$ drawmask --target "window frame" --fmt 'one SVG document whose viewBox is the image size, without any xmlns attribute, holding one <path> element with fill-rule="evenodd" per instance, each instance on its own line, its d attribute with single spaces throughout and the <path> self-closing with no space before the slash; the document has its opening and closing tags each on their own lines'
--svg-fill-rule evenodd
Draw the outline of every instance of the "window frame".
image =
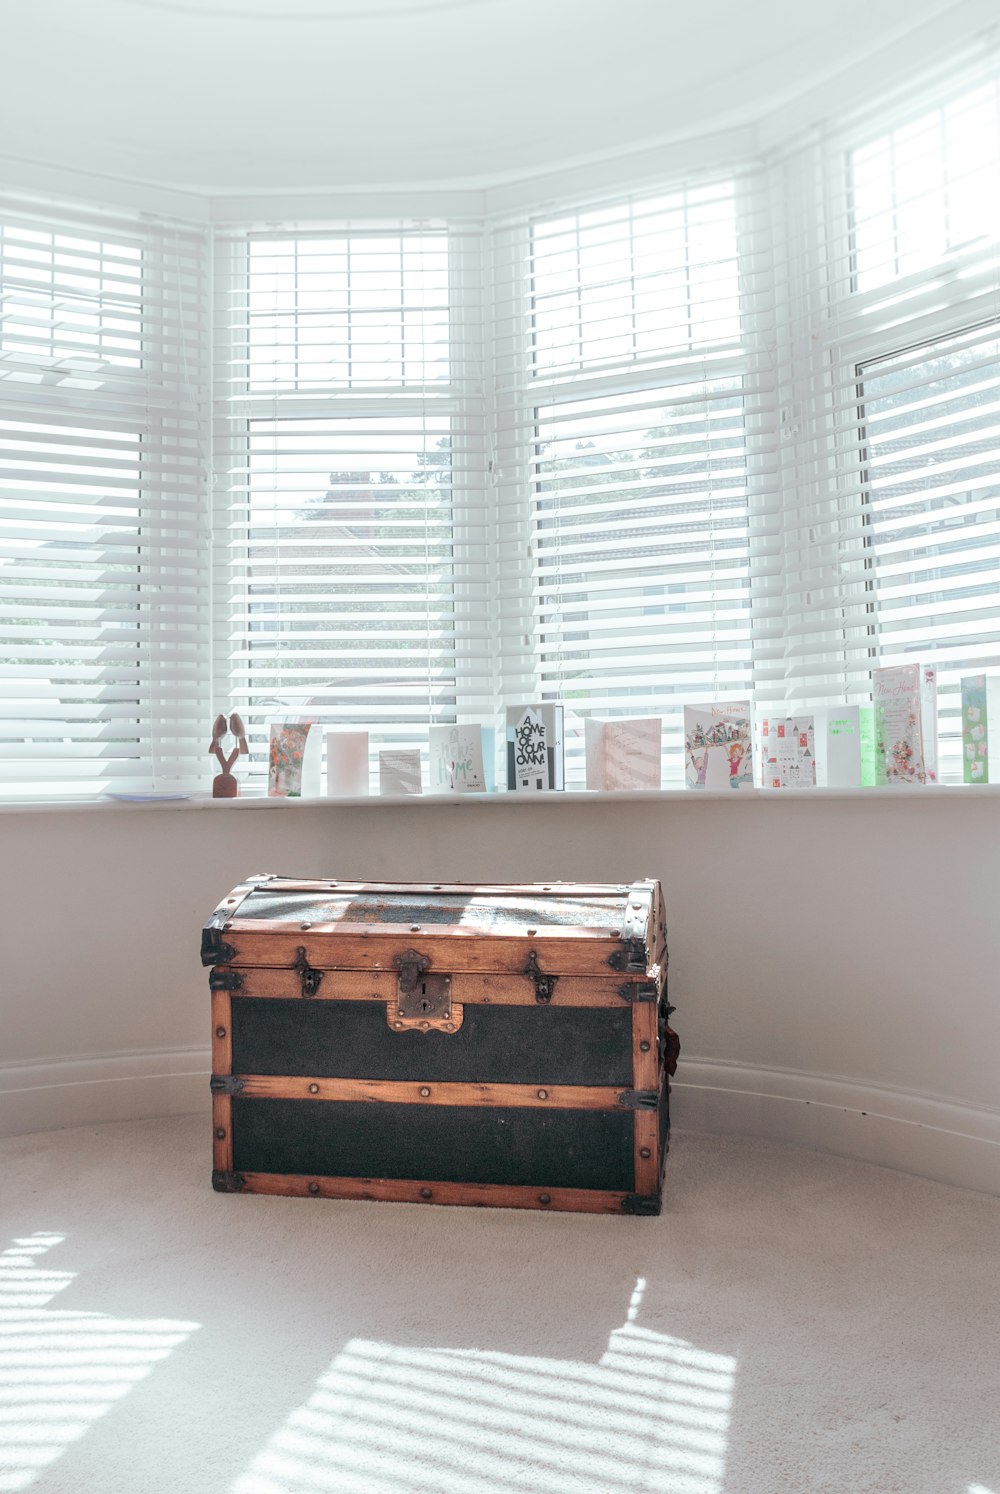
<svg viewBox="0 0 1000 1494">
<path fill-rule="evenodd" d="M 254 388 L 248 354 L 235 360 L 228 328 L 237 326 L 237 314 L 217 313 L 217 357 L 236 372 L 217 385 L 214 454 L 216 470 L 216 525 L 221 537 L 221 567 L 216 572 L 213 671 L 218 691 L 235 701 L 245 720 L 254 759 L 243 779 L 252 792 L 265 788 L 268 726 L 272 719 L 301 717 L 315 721 L 317 730 L 347 724 L 341 711 L 322 704 L 295 704 L 296 688 L 269 709 L 252 700 L 253 684 L 245 657 L 238 678 L 233 675 L 227 640 L 233 618 L 249 619 L 247 583 L 225 562 L 226 543 L 235 542 L 249 565 L 248 528 L 232 520 L 233 495 L 241 485 L 225 481 L 229 472 L 251 472 L 252 432 L 255 423 L 323 421 L 415 420 L 429 427 L 438 418 L 449 421 L 452 521 L 450 529 L 449 590 L 454 606 L 451 633 L 456 700 L 431 705 L 432 689 L 428 683 L 426 724 L 408 724 L 408 716 L 365 719 L 363 696 L 354 715 L 357 728 L 368 727 L 373 749 L 420 745 L 419 734 L 430 724 L 448 724 L 469 714 L 468 702 L 483 694 L 484 669 L 476 667 L 477 640 L 485 629 L 481 547 L 467 516 L 478 491 L 477 515 L 485 523 L 484 479 L 476 449 L 476 433 L 483 432 L 482 405 L 482 348 L 468 332 L 478 321 L 468 313 L 473 305 L 481 318 L 480 266 L 473 261 L 468 242 L 478 243 L 479 231 L 464 224 L 388 221 L 365 224 L 299 224 L 286 230 L 252 224 L 234 225 L 220 235 L 215 281 L 218 304 L 244 296 L 249 310 L 251 244 L 259 239 L 301 240 L 432 236 L 446 240 L 452 330 L 449 337 L 449 381 L 363 389 L 337 383 L 303 392 L 294 388 Z"/>
<path fill-rule="evenodd" d="M 70 203 L 43 202 L 4 192 L 0 197 L 0 221 L 51 258 L 50 278 L 35 292 L 43 333 L 48 316 L 48 356 L 16 343 L 0 347 L 0 401 L 9 425 L 64 430 L 67 446 L 82 441 L 76 474 L 69 458 L 62 469 L 70 484 L 64 524 L 84 523 L 84 509 L 100 555 L 81 563 L 83 589 L 110 587 L 112 595 L 96 603 L 94 615 L 63 618 L 64 645 L 50 672 L 57 677 L 78 670 L 93 678 L 89 697 L 80 678 L 66 684 L 58 735 L 44 738 L 24 730 L 21 746 L 46 741 L 62 751 L 22 753 L 6 727 L 8 751 L 0 744 L 0 761 L 14 766 L 0 788 L 6 803 L 85 800 L 100 792 L 186 792 L 196 780 L 207 705 L 203 644 L 208 614 L 207 511 L 207 234 L 198 226 Z M 122 686 L 128 666 L 116 659 L 115 612 L 119 602 L 112 578 L 119 573 L 113 537 L 102 535 L 102 510 L 115 511 L 114 489 L 86 470 L 123 439 L 131 440 L 129 476 L 125 591 L 135 615 L 135 679 Z M 121 286 L 106 288 L 108 260 L 134 267 L 128 348 L 118 347 Z M 29 460 L 25 479 L 7 475 L 2 490 L 16 499 L 23 479 L 25 504 L 36 481 L 51 488 L 56 473 L 31 475 Z M 0 299 L 30 302 L 32 293 L 16 276 L 0 279 Z M 21 716 L 4 711 L 5 722 L 30 728 L 32 696 L 21 692 Z M 58 510 L 35 505 L 61 544 Z M 71 323 L 64 346 L 59 345 L 61 315 Z M 89 319 L 79 348 L 72 343 L 82 319 Z M 75 486 L 83 502 L 75 513 L 68 506 Z M 43 680 L 38 664 L 18 678 Z M 101 673 L 101 646 L 113 655 Z M 74 645 L 86 645 L 87 654 L 74 660 Z"/>
</svg>

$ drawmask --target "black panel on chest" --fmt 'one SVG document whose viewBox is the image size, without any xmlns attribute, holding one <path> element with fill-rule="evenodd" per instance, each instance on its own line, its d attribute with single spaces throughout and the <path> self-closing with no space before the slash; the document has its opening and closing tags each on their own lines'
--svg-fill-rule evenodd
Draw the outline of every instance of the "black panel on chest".
<svg viewBox="0 0 1000 1494">
<path fill-rule="evenodd" d="M 388 1026 L 383 1003 L 356 1001 L 309 1001 L 246 997 L 233 1003 L 233 1073 L 420 1081 L 629 1086 L 632 1077 L 631 1008 L 466 1005 L 462 1027 L 457 1032 L 395 1032 Z"/>
<path fill-rule="evenodd" d="M 508 1185 L 624 1190 L 633 1186 L 632 1116 L 626 1112 L 487 1108 L 458 1106 L 417 1107 L 390 1103 L 366 1104 L 303 1100 L 233 1099 L 234 1164 L 238 1171 L 348 1177 L 386 1177 Z"/>
</svg>

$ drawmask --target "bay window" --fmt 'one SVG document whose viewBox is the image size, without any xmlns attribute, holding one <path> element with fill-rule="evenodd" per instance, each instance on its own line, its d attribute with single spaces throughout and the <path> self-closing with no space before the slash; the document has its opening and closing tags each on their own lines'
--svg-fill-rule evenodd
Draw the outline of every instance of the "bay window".
<svg viewBox="0 0 1000 1494">
<path fill-rule="evenodd" d="M 75 797 L 109 789 L 205 787 L 208 724 L 218 710 L 241 712 L 252 742 L 251 785 L 263 786 L 268 722 L 286 715 L 370 730 L 373 747 L 421 745 L 431 725 L 465 720 L 500 726 L 506 705 L 560 699 L 567 708 L 567 787 L 583 786 L 582 716 L 662 716 L 665 785 L 682 782 L 681 711 L 685 702 L 746 699 L 798 711 L 869 699 L 873 667 L 917 660 L 938 666 L 944 775 L 956 780 L 959 678 L 1000 665 L 1000 98 L 995 68 L 909 108 L 707 176 L 480 221 L 250 224 L 215 229 L 0 198 L 0 754 L 7 797 Z"/>
</svg>

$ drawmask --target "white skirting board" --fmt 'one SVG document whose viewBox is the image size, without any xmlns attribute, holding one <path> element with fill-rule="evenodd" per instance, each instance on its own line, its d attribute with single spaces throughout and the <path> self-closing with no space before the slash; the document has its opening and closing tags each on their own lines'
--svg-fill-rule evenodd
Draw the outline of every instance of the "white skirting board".
<svg viewBox="0 0 1000 1494">
<path fill-rule="evenodd" d="M 671 1122 L 676 1129 L 749 1136 L 786 1142 L 1000 1195 L 1000 1111 L 902 1090 L 809 1073 L 682 1056 L 677 1075 L 671 1086 Z M 210 1115 L 210 1054 L 207 1047 L 0 1067 L 0 1137 L 68 1127 L 200 1112 Z"/>
<path fill-rule="evenodd" d="M 809 1073 L 681 1056 L 676 1078 L 671 1083 L 671 1122 L 676 1129 L 748 1136 L 781 1141 L 887 1167 L 942 1182 L 1000 1195 L 1000 1110 L 904 1090 Z"/>
<path fill-rule="evenodd" d="M 0 1137 L 115 1121 L 133 1120 L 203 1111 L 210 1114 L 210 1049 L 199 1048 L 50 1061 L 16 1066 L 0 1066 Z"/>
</svg>

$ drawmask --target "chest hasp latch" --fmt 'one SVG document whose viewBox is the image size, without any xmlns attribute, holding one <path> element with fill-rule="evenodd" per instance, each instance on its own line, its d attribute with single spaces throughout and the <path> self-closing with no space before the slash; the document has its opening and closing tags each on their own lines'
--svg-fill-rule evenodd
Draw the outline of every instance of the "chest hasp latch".
<svg viewBox="0 0 1000 1494">
<path fill-rule="evenodd" d="M 552 999 L 557 976 L 543 973 L 540 968 L 536 951 L 532 950 L 530 954 L 525 973 L 533 980 L 535 988 L 535 999 L 539 1004 L 548 1004 Z"/>
<path fill-rule="evenodd" d="M 303 999 L 315 998 L 325 974 L 322 970 L 314 969 L 309 965 L 305 947 L 300 945 L 296 951 L 296 958 L 293 964 L 293 969 L 299 974 L 301 982 L 301 995 Z"/>
</svg>

